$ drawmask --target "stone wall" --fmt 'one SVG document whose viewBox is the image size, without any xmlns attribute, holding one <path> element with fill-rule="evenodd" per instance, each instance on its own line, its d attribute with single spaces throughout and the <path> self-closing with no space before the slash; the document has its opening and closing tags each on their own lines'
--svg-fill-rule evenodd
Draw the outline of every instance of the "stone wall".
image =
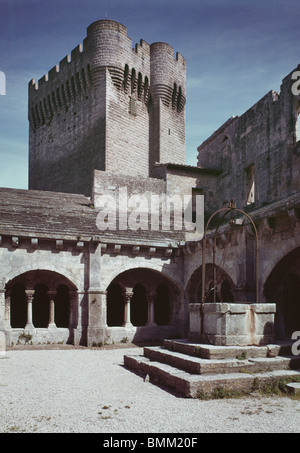
<svg viewBox="0 0 300 453">
<path fill-rule="evenodd" d="M 91 194 L 94 170 L 105 170 L 119 173 L 148 176 L 155 162 L 169 162 L 185 163 L 185 114 L 186 68 L 184 59 L 179 53 L 174 59 L 174 51 L 168 44 L 160 43 L 149 44 L 142 40 L 133 49 L 131 39 L 127 37 L 127 28 L 115 21 L 103 20 L 89 25 L 83 44 L 77 47 L 37 83 L 33 79 L 29 84 L 29 103 L 28 114 L 30 126 L 29 139 L 29 187 L 32 189 Z"/>
<path fill-rule="evenodd" d="M 297 128 L 299 105 L 299 96 L 293 95 L 291 90 L 292 82 L 291 73 L 283 79 L 280 93 L 271 91 L 241 116 L 231 118 L 198 148 L 198 164 L 205 167 L 218 169 L 222 171 L 222 175 L 220 179 L 219 207 L 234 198 L 239 208 L 256 208 L 292 195 L 298 193 L 300 189 L 299 168 L 299 144 L 297 134 Z M 252 182 L 255 182 L 253 198 L 249 198 Z"/>
</svg>

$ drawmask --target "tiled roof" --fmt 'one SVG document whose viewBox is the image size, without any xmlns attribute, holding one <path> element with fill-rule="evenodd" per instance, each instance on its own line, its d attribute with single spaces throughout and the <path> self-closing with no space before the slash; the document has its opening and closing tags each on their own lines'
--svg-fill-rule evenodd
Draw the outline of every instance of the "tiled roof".
<svg viewBox="0 0 300 453">
<path fill-rule="evenodd" d="M 70 239 L 95 236 L 99 236 L 101 241 L 123 241 L 129 243 L 150 243 L 175 244 L 184 239 L 181 231 L 170 231 L 166 232 L 161 230 L 155 231 L 128 230 L 114 231 L 110 230 L 100 231 L 95 223 L 99 211 L 94 208 L 90 199 L 84 195 L 20 189 L 0 188 L 0 235 L 9 235 L 50 238 L 59 237 Z"/>
</svg>

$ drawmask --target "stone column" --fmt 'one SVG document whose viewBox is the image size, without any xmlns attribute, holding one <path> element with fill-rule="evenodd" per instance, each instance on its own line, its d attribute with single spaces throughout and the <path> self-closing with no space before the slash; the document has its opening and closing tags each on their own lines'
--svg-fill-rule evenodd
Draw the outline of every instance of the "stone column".
<svg viewBox="0 0 300 453">
<path fill-rule="evenodd" d="M 73 331 L 73 337 L 74 345 L 86 344 L 86 339 L 87 319 L 84 324 L 82 315 L 83 307 L 86 299 L 86 295 L 85 291 L 69 291 L 70 299 L 70 327 Z M 83 325 L 85 326 L 85 330 L 84 335 L 85 335 L 85 339 L 82 338 L 83 330 Z"/>
<path fill-rule="evenodd" d="M 4 324 L 7 329 L 10 329 L 11 327 L 10 322 L 11 304 L 11 295 L 10 291 L 7 290 L 5 296 L 5 317 Z"/>
<path fill-rule="evenodd" d="M 27 322 L 25 328 L 26 331 L 29 331 L 34 329 L 34 326 L 32 320 L 32 306 L 35 290 L 25 290 L 27 305 Z"/>
<path fill-rule="evenodd" d="M 6 337 L 4 331 L 0 331 L 0 357 L 4 357 L 6 354 Z"/>
<path fill-rule="evenodd" d="M 133 326 L 130 319 L 130 305 L 131 299 L 133 295 L 133 288 L 126 288 L 125 295 L 125 303 L 124 322 L 122 326 L 123 327 L 128 328 L 132 328 Z"/>
<path fill-rule="evenodd" d="M 5 289 L 0 289 L 0 331 L 5 329 L 6 310 L 5 309 L 6 306 L 5 301 Z"/>
<path fill-rule="evenodd" d="M 102 291 L 100 292 L 101 296 L 101 302 L 102 300 L 101 307 L 101 318 L 103 319 L 103 323 L 106 329 L 108 327 L 107 324 L 107 291 Z"/>
<path fill-rule="evenodd" d="M 106 291 L 93 289 L 88 291 L 88 345 L 90 346 L 94 344 L 104 344 L 106 337 L 106 295 Z"/>
<path fill-rule="evenodd" d="M 88 298 L 88 311 L 87 344 L 90 346 L 94 344 L 98 345 L 99 344 L 104 343 L 106 335 L 106 317 L 104 317 L 106 302 L 106 292 L 102 290 L 101 283 L 101 245 L 97 238 L 90 242 L 89 255 L 89 288 L 87 292 Z"/>
<path fill-rule="evenodd" d="M 77 311 L 76 308 L 78 304 L 78 292 L 74 290 L 74 291 L 69 290 L 68 292 L 69 300 L 69 329 L 76 327 L 76 321 L 77 317 L 76 315 Z"/>
<path fill-rule="evenodd" d="M 156 295 L 156 293 L 149 292 L 146 294 L 148 305 L 148 320 L 146 324 L 146 326 L 156 326 L 157 324 L 155 323 L 154 316 L 154 303 Z"/>
<path fill-rule="evenodd" d="M 55 319 L 55 301 L 56 291 L 48 291 L 47 293 L 49 297 L 49 321 L 48 328 L 56 328 Z"/>
</svg>

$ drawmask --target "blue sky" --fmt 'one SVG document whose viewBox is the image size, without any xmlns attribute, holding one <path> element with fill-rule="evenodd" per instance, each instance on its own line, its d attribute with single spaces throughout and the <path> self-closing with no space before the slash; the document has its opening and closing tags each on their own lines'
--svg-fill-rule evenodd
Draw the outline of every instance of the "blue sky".
<svg viewBox="0 0 300 453">
<path fill-rule="evenodd" d="M 282 79 L 300 64 L 299 35 L 300 13 L 299 0 L 138 0 L 0 0 L 0 70 L 6 75 L 6 95 L 0 97 L 0 187 L 28 188 L 28 132 L 27 109 L 28 81 L 33 78 L 37 80 L 46 73 L 85 38 L 88 25 L 96 20 L 108 18 L 123 23 L 127 28 L 127 33 L 134 45 L 142 39 L 150 44 L 157 41 L 165 41 L 184 56 L 187 62 L 186 149 L 186 162 L 191 165 L 197 165 L 197 147 L 231 116 L 241 115 L 269 91 L 273 89 L 279 92 Z"/>
</svg>

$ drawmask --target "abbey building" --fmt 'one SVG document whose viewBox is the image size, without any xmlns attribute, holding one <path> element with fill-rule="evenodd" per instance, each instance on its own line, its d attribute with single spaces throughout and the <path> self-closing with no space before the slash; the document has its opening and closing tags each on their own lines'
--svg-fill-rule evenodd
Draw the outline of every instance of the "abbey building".
<svg viewBox="0 0 300 453">
<path fill-rule="evenodd" d="M 158 42 L 150 45 L 142 40 L 133 47 L 124 25 L 108 20 L 100 20 L 90 25 L 82 45 L 78 46 L 39 81 L 31 80 L 29 84 L 29 190 L 0 188 L 0 330 L 5 332 L 7 344 L 12 344 L 29 339 L 34 343 L 68 343 L 90 345 L 106 342 L 155 340 L 173 337 L 185 338 L 189 331 L 189 304 L 200 301 L 204 290 L 206 303 L 211 300 L 213 285 L 216 300 L 226 302 L 271 302 L 276 304 L 275 333 L 277 338 L 286 338 L 299 329 L 300 313 L 300 147 L 299 124 L 300 96 L 292 91 L 294 70 L 283 79 L 280 92 L 271 91 L 240 117 L 232 117 L 198 148 L 198 167 L 185 165 L 186 62 L 169 44 Z M 191 197 L 191 211 L 195 214 L 194 199 L 204 196 L 204 220 L 233 201 L 254 220 L 255 230 L 247 218 L 234 213 L 220 224 L 215 246 L 215 266 L 213 266 L 213 235 L 216 223 L 211 224 L 206 245 L 206 277 L 202 291 L 202 239 L 183 228 L 176 228 L 175 201 L 170 211 L 170 222 L 162 222 L 159 212 L 147 229 L 147 208 L 138 212 L 134 205 L 126 204 L 126 221 L 120 226 L 124 205 L 120 200 L 120 192 L 132 202 L 142 195 L 148 207 L 168 197 L 180 201 L 185 195 Z M 118 218 L 107 216 L 108 226 L 104 229 L 102 211 L 118 205 Z M 258 236 L 258 251 L 256 245 L 255 229 Z"/>
</svg>

